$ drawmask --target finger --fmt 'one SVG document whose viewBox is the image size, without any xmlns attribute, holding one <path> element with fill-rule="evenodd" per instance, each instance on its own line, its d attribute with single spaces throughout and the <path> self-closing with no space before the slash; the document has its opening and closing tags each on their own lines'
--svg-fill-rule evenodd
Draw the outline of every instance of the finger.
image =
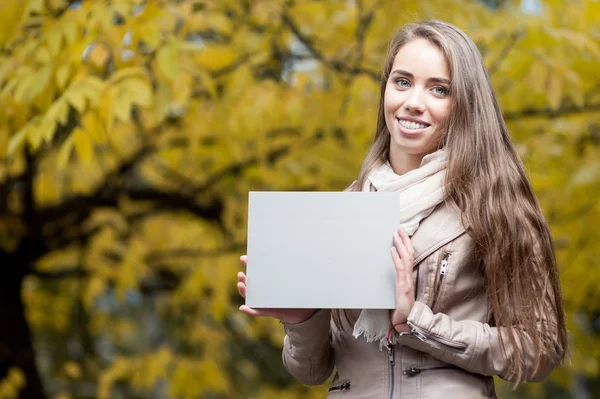
<svg viewBox="0 0 600 399">
<path fill-rule="evenodd" d="M 404 262 L 407 267 L 412 268 L 414 260 L 414 249 L 411 253 L 412 245 L 409 237 L 400 227 L 398 230 L 399 237 L 399 241 L 402 243 L 398 247 L 400 255 L 404 261 Z M 404 251 L 401 249 L 404 248 Z"/>
<path fill-rule="evenodd" d="M 240 260 L 246 267 L 247 265 L 247 255 L 244 255 L 240 256 Z"/>
<path fill-rule="evenodd" d="M 406 281 L 407 284 L 412 285 L 412 262 L 409 257 L 409 256 L 405 247 L 403 246 L 399 251 L 402 262 L 403 265 L 402 270 L 403 271 L 402 276 Z"/>
<path fill-rule="evenodd" d="M 413 258 L 415 252 L 411 242 L 410 238 L 406 232 L 400 227 L 398 230 L 398 232 L 401 238 L 403 243 L 406 247 L 408 251 L 408 252 Z"/>
<path fill-rule="evenodd" d="M 242 283 L 246 284 L 246 275 L 242 272 L 238 272 L 237 278 L 238 276 L 238 282 L 242 282 Z"/>
<path fill-rule="evenodd" d="M 404 266 L 410 267 L 412 263 L 411 256 L 410 256 L 406 247 L 403 241 L 398 237 L 398 242 L 396 243 L 396 247 L 398 251 L 399 255 L 403 262 Z"/>
<path fill-rule="evenodd" d="M 256 309 L 251 308 L 245 305 L 241 305 L 239 309 L 241 311 L 246 314 L 253 316 L 269 316 L 269 315 L 264 313 L 262 310 Z"/>
<path fill-rule="evenodd" d="M 402 240 L 398 234 L 399 233 L 394 233 L 393 236 L 394 247 L 397 249 L 398 255 L 402 260 L 402 253 L 400 252 L 400 248 L 404 247 L 402 241 Z"/>
<path fill-rule="evenodd" d="M 244 283 L 240 282 L 238 282 L 237 285 L 238 291 L 243 298 L 245 298 L 246 294 L 246 286 Z"/>
<path fill-rule="evenodd" d="M 404 266 L 396 247 L 392 247 L 391 250 L 391 254 L 393 261 L 397 274 L 398 275 L 404 272 Z"/>
</svg>

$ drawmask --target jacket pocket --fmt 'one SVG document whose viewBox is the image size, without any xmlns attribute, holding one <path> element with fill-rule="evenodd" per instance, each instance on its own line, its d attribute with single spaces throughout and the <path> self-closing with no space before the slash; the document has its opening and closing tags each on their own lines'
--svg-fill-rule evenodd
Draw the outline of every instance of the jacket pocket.
<svg viewBox="0 0 600 399">
<path fill-rule="evenodd" d="M 329 393 L 340 392 L 349 391 L 351 388 L 351 381 L 349 380 L 345 380 L 347 381 L 339 382 L 335 385 L 329 388 Z"/>
<path fill-rule="evenodd" d="M 442 292 L 444 284 L 443 283 L 446 277 L 448 270 L 450 259 L 451 254 L 448 249 L 448 247 L 441 250 L 440 258 L 437 265 L 435 273 L 436 273 L 434 280 L 432 298 L 429 306 L 435 314 L 435 309 Z"/>
<path fill-rule="evenodd" d="M 457 366 L 449 365 L 438 365 L 440 366 L 418 367 L 410 367 L 402 371 L 402 375 L 409 377 L 413 377 L 422 373 L 436 370 L 445 369 L 458 369 L 458 367 Z"/>
<path fill-rule="evenodd" d="M 439 335 L 429 331 L 427 331 L 416 326 L 410 322 L 408 322 L 410 329 L 410 334 L 415 337 L 424 342 L 428 341 L 436 343 L 442 345 L 444 349 L 447 349 L 458 352 L 462 352 L 467 349 L 467 344 L 463 342 L 451 340 Z"/>
</svg>

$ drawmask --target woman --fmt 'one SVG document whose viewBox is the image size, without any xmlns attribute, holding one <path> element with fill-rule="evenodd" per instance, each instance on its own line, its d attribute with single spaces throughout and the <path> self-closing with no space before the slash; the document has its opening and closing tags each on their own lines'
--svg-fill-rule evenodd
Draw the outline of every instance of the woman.
<svg viewBox="0 0 600 399">
<path fill-rule="evenodd" d="M 323 383 L 337 367 L 329 397 L 438 398 L 495 398 L 493 375 L 513 382 L 542 381 L 564 357 L 567 350 L 567 337 L 556 263 L 550 233 L 509 135 L 481 57 L 474 43 L 462 31 L 447 23 L 436 20 L 405 26 L 392 38 L 383 71 L 376 136 L 357 179 L 348 190 L 400 191 L 403 199 L 402 219 L 391 253 L 396 269 L 396 309 L 389 312 L 373 311 L 262 309 L 239 308 L 249 315 L 276 317 L 283 322 L 286 332 L 283 353 L 285 368 L 301 382 L 312 385 Z M 238 274 L 238 290 L 245 296 L 245 274 Z"/>
</svg>

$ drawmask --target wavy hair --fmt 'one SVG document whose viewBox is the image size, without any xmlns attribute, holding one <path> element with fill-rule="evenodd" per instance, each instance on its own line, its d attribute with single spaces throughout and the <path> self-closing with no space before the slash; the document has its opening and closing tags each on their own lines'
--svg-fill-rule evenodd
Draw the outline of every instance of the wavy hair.
<svg viewBox="0 0 600 399">
<path fill-rule="evenodd" d="M 511 368 L 506 379 L 519 383 L 527 379 L 523 367 L 526 357 L 534 355 L 536 370 L 556 358 L 562 361 L 566 355 L 568 344 L 557 267 L 551 235 L 521 161 L 512 142 L 480 53 L 472 40 L 463 32 L 450 24 L 435 19 L 424 22 L 406 25 L 394 35 L 390 42 L 380 82 L 380 99 L 375 139 L 364 161 L 357 180 L 348 190 L 360 192 L 370 171 L 388 160 L 390 139 L 384 116 L 384 94 L 395 56 L 403 45 L 416 38 L 424 38 L 439 48 L 447 61 L 450 72 L 452 105 L 440 146 L 445 148 L 448 155 L 447 174 L 445 188 L 447 197 L 456 202 L 462 212 L 462 220 L 475 244 L 474 255 L 484 271 L 493 315 L 493 325 L 499 327 L 499 342 L 504 356 L 510 357 Z M 340 311 L 334 311 L 333 317 L 335 324 L 340 325 Z M 525 341 L 532 353 L 522 353 Z"/>
</svg>

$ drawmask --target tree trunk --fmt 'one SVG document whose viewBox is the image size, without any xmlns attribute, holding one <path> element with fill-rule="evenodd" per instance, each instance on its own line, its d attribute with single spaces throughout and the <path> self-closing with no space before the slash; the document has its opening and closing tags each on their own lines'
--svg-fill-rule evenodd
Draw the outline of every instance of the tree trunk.
<svg viewBox="0 0 600 399">
<path fill-rule="evenodd" d="M 21 294 L 21 287 L 25 274 L 28 265 L 23 264 L 17 260 L 19 251 L 14 254 L 10 254 L 0 251 L 0 380 L 4 379 L 12 366 L 18 368 L 24 373 L 26 381 L 19 394 L 19 399 L 47 399 L 37 368 L 31 333 L 25 315 Z"/>
</svg>

